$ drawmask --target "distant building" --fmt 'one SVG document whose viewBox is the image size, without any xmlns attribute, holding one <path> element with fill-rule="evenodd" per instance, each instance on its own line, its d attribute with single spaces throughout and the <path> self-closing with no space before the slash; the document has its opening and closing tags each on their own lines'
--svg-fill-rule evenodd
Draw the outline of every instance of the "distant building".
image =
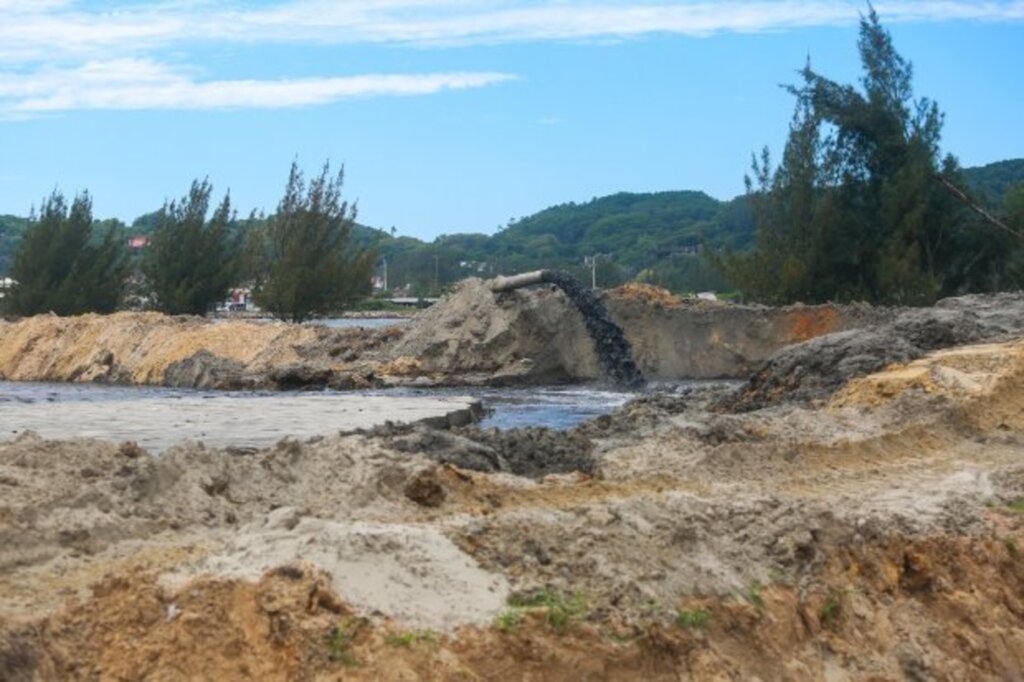
<svg viewBox="0 0 1024 682">
<path fill-rule="evenodd" d="M 16 281 L 10 278 L 4 277 L 0 277 L 0 298 L 4 298 L 6 292 L 14 287 L 17 283 Z"/>
<path fill-rule="evenodd" d="M 138 251 L 144 249 L 149 245 L 150 241 L 149 237 L 141 235 L 128 237 L 128 247 L 134 251 Z"/>
</svg>

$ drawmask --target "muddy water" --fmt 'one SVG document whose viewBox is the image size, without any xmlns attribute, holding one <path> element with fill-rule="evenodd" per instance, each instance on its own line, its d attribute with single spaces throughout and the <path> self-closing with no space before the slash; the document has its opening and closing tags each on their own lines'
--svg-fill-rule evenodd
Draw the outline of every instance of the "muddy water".
<svg viewBox="0 0 1024 682">
<path fill-rule="evenodd" d="M 462 413 L 465 419 L 477 400 L 463 395 L 403 396 L 313 393 L 268 394 L 264 393 L 218 393 L 147 388 L 108 387 L 85 385 L 0 383 L 0 437 L 13 437 L 28 429 L 48 438 L 90 437 L 119 441 L 131 440 L 156 453 L 184 440 L 200 441 L 211 446 L 266 447 L 287 436 L 303 438 L 383 425 L 387 421 L 408 423 Z"/>
<path fill-rule="evenodd" d="M 25 430 L 35 430 L 46 437 L 61 438 L 81 436 L 117 440 L 134 440 L 153 451 L 159 451 L 183 440 L 199 440 L 211 446 L 260 447 L 270 445 L 287 436 L 303 438 L 357 428 L 368 428 L 386 421 L 414 421 L 462 409 L 479 400 L 488 411 L 481 426 L 503 428 L 537 426 L 564 429 L 613 410 L 638 394 L 589 386 L 506 389 L 398 389 L 356 392 L 218 392 L 146 387 L 0 382 L 0 438 L 12 437 Z"/>
</svg>

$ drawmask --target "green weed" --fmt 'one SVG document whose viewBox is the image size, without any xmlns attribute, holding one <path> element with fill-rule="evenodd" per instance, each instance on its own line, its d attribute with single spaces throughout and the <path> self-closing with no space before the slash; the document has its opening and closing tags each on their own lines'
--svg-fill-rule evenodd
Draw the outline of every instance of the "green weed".
<svg viewBox="0 0 1024 682">
<path fill-rule="evenodd" d="M 544 590 L 528 596 L 515 596 L 508 601 L 513 608 L 544 608 L 547 613 L 547 621 L 550 627 L 557 632 L 564 632 L 573 621 L 585 616 L 589 610 L 589 606 L 585 597 L 579 593 L 568 594 Z"/>
<path fill-rule="evenodd" d="M 759 581 L 754 580 L 747 589 L 745 596 L 748 601 L 760 609 L 764 608 L 764 602 L 762 594 L 762 585 Z"/>
<path fill-rule="evenodd" d="M 354 618 L 341 621 L 333 627 L 328 637 L 328 649 L 331 660 L 352 667 L 359 665 L 359 661 L 352 650 L 354 638 L 359 631 L 368 621 L 364 618 Z"/>
<path fill-rule="evenodd" d="M 388 634 L 385 639 L 387 643 L 395 647 L 410 648 L 414 645 L 420 643 L 435 643 L 437 640 L 437 634 L 430 630 L 419 630 L 415 631 L 393 632 Z"/>
<path fill-rule="evenodd" d="M 841 611 L 841 603 L 838 597 L 835 593 L 830 593 L 822 607 L 820 613 L 820 621 L 826 627 L 832 627 L 835 623 Z"/>
<path fill-rule="evenodd" d="M 498 629 L 502 632 L 509 632 L 518 628 L 522 624 L 523 615 L 521 611 L 515 608 L 511 608 L 504 611 L 496 617 L 495 623 Z"/>
<path fill-rule="evenodd" d="M 706 628 L 711 619 L 711 615 L 709 611 L 699 608 L 691 610 L 679 610 L 676 615 L 675 622 L 677 626 L 690 629 L 702 629 Z"/>
</svg>

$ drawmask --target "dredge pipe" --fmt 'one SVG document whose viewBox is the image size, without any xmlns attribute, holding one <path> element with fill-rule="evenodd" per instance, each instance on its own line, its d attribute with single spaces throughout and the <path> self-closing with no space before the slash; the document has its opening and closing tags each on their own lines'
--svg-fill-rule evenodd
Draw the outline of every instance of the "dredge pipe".
<svg viewBox="0 0 1024 682">
<path fill-rule="evenodd" d="M 536 271 L 518 274 L 510 276 L 499 276 L 487 282 L 490 289 L 495 292 L 506 292 L 525 287 L 543 283 L 547 281 L 548 271 L 544 270 Z"/>
</svg>

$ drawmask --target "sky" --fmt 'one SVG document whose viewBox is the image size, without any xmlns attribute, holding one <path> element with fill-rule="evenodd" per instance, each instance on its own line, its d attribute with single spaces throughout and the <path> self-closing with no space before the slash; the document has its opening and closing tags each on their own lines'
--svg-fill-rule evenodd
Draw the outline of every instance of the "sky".
<svg viewBox="0 0 1024 682">
<path fill-rule="evenodd" d="M 794 82 L 806 59 L 832 79 L 852 83 L 860 76 L 856 49 L 857 21 L 866 4 L 842 0 L 769 1 L 639 0 L 192 0 L 140 2 L 125 0 L 0 0 L 0 214 L 25 215 L 54 189 L 91 192 L 95 216 L 130 220 L 186 193 L 192 179 L 209 177 L 217 196 L 228 190 L 239 212 L 274 211 L 293 160 L 313 174 L 327 161 L 345 168 L 345 196 L 358 202 L 360 222 L 428 240 L 442 233 L 486 232 L 551 205 L 625 191 L 701 190 L 723 200 L 741 193 L 751 154 L 765 146 L 780 151 L 794 104 L 780 84 Z M 915 64 L 915 91 L 936 100 L 947 115 L 943 145 L 967 166 L 1024 156 L 1024 1 L 906 0 L 874 3 L 901 53 Z"/>
</svg>

